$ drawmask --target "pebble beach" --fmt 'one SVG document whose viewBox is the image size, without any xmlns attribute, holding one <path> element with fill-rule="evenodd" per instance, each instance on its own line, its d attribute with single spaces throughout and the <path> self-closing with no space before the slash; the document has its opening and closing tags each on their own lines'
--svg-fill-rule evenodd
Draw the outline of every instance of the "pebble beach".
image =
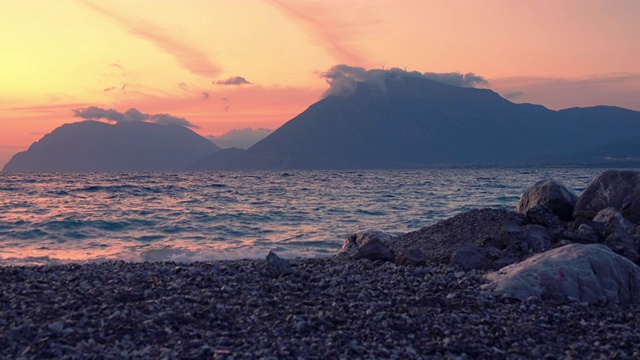
<svg viewBox="0 0 640 360">
<path fill-rule="evenodd" d="M 289 259 L 293 272 L 289 274 L 272 273 L 264 260 L 240 260 L 183 264 L 168 262 L 112 262 L 32 267 L 0 267 L 0 359 L 205 359 L 328 359 L 332 358 L 461 359 L 561 358 L 630 359 L 640 357 L 640 310 L 634 305 L 598 305 L 575 302 L 562 304 L 536 299 L 521 301 L 483 293 L 484 273 L 478 270 L 462 271 L 446 266 L 397 266 L 393 263 L 332 257 L 323 259 Z"/>
</svg>

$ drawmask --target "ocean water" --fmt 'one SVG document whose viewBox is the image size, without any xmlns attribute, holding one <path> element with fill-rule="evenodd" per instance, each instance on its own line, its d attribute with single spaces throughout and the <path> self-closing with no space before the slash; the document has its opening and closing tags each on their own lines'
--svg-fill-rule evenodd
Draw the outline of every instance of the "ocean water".
<svg viewBox="0 0 640 360">
<path fill-rule="evenodd" d="M 355 231 L 373 228 L 396 234 L 412 231 L 473 208 L 514 208 L 524 190 L 539 179 L 554 178 L 579 194 L 601 169 L 542 168 L 538 169 L 465 169 L 356 171 L 198 172 L 27 174 L 0 173 L 0 265 L 49 264 L 117 259 L 129 261 L 192 261 L 264 257 L 270 249 L 285 257 L 316 257 L 334 255 L 348 236 Z"/>
</svg>

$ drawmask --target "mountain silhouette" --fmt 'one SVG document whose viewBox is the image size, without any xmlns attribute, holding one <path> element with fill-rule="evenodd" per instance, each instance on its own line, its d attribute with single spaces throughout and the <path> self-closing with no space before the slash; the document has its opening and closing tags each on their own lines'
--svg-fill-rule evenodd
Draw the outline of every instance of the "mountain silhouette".
<svg viewBox="0 0 640 360">
<path fill-rule="evenodd" d="M 610 166 L 623 167 L 636 167 L 640 166 L 640 138 L 636 138 L 632 140 L 617 142 L 601 145 L 582 151 L 561 156 L 551 157 L 545 157 L 538 159 L 538 164 L 543 164 L 547 163 L 556 164 L 582 165 L 593 166 L 602 166 L 606 167 Z"/>
<path fill-rule="evenodd" d="M 233 152 L 233 160 L 225 159 L 228 154 L 222 153 L 200 161 L 193 168 L 200 169 L 312 168 L 385 168 L 460 165 L 526 165 L 535 163 L 534 159 L 542 157 L 554 159 L 563 155 L 585 151 L 600 145 L 640 138 L 640 112 L 614 107 L 577 108 L 554 111 L 539 105 L 512 103 L 491 90 L 457 87 L 414 76 L 388 73 L 384 79 L 384 85 L 360 82 L 354 92 L 347 96 L 329 96 L 316 103 L 243 153 Z"/>
<path fill-rule="evenodd" d="M 182 170 L 195 161 L 218 150 L 216 145 L 185 127 L 176 125 L 162 125 L 145 122 L 120 122 L 114 125 L 95 121 L 84 121 L 63 125 L 30 146 L 28 150 L 17 154 L 5 165 L 3 171 L 8 172 L 60 172 L 83 171 L 135 171 Z"/>
</svg>

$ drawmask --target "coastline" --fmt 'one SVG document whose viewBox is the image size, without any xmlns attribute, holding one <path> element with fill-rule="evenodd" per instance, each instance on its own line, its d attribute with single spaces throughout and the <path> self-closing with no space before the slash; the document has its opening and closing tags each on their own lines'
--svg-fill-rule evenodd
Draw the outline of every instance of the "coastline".
<svg viewBox="0 0 640 360">
<path fill-rule="evenodd" d="M 445 266 L 397 266 L 393 264 L 333 257 L 321 259 L 300 258 L 288 260 L 294 273 L 276 276 L 268 271 L 265 260 L 231 260 L 182 264 L 167 262 L 137 263 L 113 262 L 32 267 L 0 267 L 0 276 L 3 280 L 0 305 L 0 358 L 91 358 L 97 354 L 105 358 L 341 358 L 550 358 L 631 358 L 640 356 L 640 311 L 637 307 L 614 305 L 560 304 L 537 300 L 520 301 L 483 294 L 480 290 L 485 271 L 461 271 Z"/>
</svg>

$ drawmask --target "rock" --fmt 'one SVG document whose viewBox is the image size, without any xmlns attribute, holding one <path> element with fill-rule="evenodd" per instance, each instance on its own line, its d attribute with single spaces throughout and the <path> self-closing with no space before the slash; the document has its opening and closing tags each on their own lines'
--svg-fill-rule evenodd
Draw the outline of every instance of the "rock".
<svg viewBox="0 0 640 360">
<path fill-rule="evenodd" d="M 389 245 L 398 250 L 403 248 L 416 247 L 423 251 L 427 257 L 428 264 L 450 264 L 451 256 L 458 247 L 465 244 L 469 244 L 481 247 L 493 246 L 500 249 L 504 247 L 498 238 L 506 223 L 523 224 L 525 215 L 503 209 L 488 209 L 473 209 L 437 223 L 392 239 Z"/>
<path fill-rule="evenodd" d="M 615 208 L 609 207 L 599 211 L 594 218 L 594 224 L 600 223 L 604 225 L 603 237 L 605 238 L 605 243 L 615 252 L 626 257 L 630 260 L 636 262 L 640 259 L 639 250 L 637 241 L 630 232 L 634 231 L 634 225 L 619 212 Z"/>
<path fill-rule="evenodd" d="M 53 332 L 55 333 L 59 333 L 63 331 L 64 329 L 64 323 L 60 322 L 55 322 L 48 324 L 48 329 Z"/>
<path fill-rule="evenodd" d="M 379 260 L 385 261 L 389 261 L 393 262 L 395 258 L 395 253 L 393 249 L 392 249 L 381 240 L 376 237 L 372 238 L 361 246 L 353 257 L 354 260 L 362 259 L 366 259 L 374 261 Z"/>
<path fill-rule="evenodd" d="M 267 262 L 267 272 L 271 275 L 275 277 L 282 275 L 288 275 L 293 273 L 293 270 L 289 263 L 284 259 L 280 258 L 274 251 L 270 251 L 266 258 Z"/>
<path fill-rule="evenodd" d="M 466 270 L 477 269 L 481 269 L 485 268 L 488 264 L 487 259 L 482 249 L 476 246 L 468 244 L 465 244 L 460 246 L 452 253 L 449 265 L 457 267 Z"/>
<path fill-rule="evenodd" d="M 544 206 L 538 204 L 528 209 L 525 213 L 525 221 L 528 223 L 538 224 L 545 227 L 549 229 L 556 229 L 562 227 L 562 223 L 557 215 L 556 215 Z"/>
<path fill-rule="evenodd" d="M 616 221 L 622 226 L 625 231 L 629 232 L 634 226 L 634 224 L 623 216 L 619 211 L 612 207 L 607 208 L 603 209 L 598 212 L 593 219 L 593 221 L 600 222 L 608 224 L 612 221 Z"/>
<path fill-rule="evenodd" d="M 635 224 L 640 223 L 640 172 L 632 171 L 608 170 L 595 177 L 580 196 L 575 206 L 573 214 L 575 218 L 592 219 L 597 215 L 599 211 L 607 208 L 612 207 L 619 211 L 623 216 Z"/>
<path fill-rule="evenodd" d="M 606 231 L 606 236 L 605 243 L 615 252 L 625 257 L 634 262 L 640 261 L 640 256 L 638 253 L 638 245 L 634 237 L 630 235 L 618 221 L 612 220 L 607 224 Z"/>
<path fill-rule="evenodd" d="M 578 242 L 585 244 L 598 242 L 599 238 L 596 232 L 593 227 L 586 224 L 580 224 L 577 230 L 577 238 Z"/>
<path fill-rule="evenodd" d="M 574 207 L 577 200 L 577 196 L 561 184 L 553 180 L 549 179 L 539 181 L 525 191 L 522 196 L 516 208 L 516 212 L 525 213 L 530 209 L 537 205 L 543 206 L 557 216 L 560 220 L 567 221 L 571 221 Z"/>
<path fill-rule="evenodd" d="M 581 302 L 596 303 L 600 302 L 611 303 L 627 303 L 640 301 L 640 268 L 627 259 L 611 251 L 607 246 L 600 244 L 571 244 L 536 255 L 521 262 L 510 265 L 487 275 L 488 283 L 482 287 L 495 295 L 504 295 L 524 300 L 531 297 L 561 301 L 568 301 L 571 297 Z"/>
<path fill-rule="evenodd" d="M 358 252 L 359 248 L 372 239 L 376 238 L 386 243 L 391 239 L 391 236 L 382 231 L 378 230 L 367 230 L 358 232 L 351 235 L 347 238 L 343 244 L 342 248 L 340 249 L 339 254 L 344 254 L 352 258 Z"/>
<path fill-rule="evenodd" d="M 539 225 L 530 225 L 520 226 L 516 224 L 506 224 L 502 234 L 503 243 L 505 246 L 505 251 L 519 257 L 527 256 L 532 253 L 542 252 L 548 250 L 551 246 L 551 241 L 552 237 L 548 230 Z"/>
<path fill-rule="evenodd" d="M 409 265 L 413 266 L 422 265 L 426 263 L 427 259 L 426 255 L 419 249 L 414 247 L 409 248 L 404 248 L 398 251 L 395 260 L 396 265 L 405 266 Z"/>
</svg>

